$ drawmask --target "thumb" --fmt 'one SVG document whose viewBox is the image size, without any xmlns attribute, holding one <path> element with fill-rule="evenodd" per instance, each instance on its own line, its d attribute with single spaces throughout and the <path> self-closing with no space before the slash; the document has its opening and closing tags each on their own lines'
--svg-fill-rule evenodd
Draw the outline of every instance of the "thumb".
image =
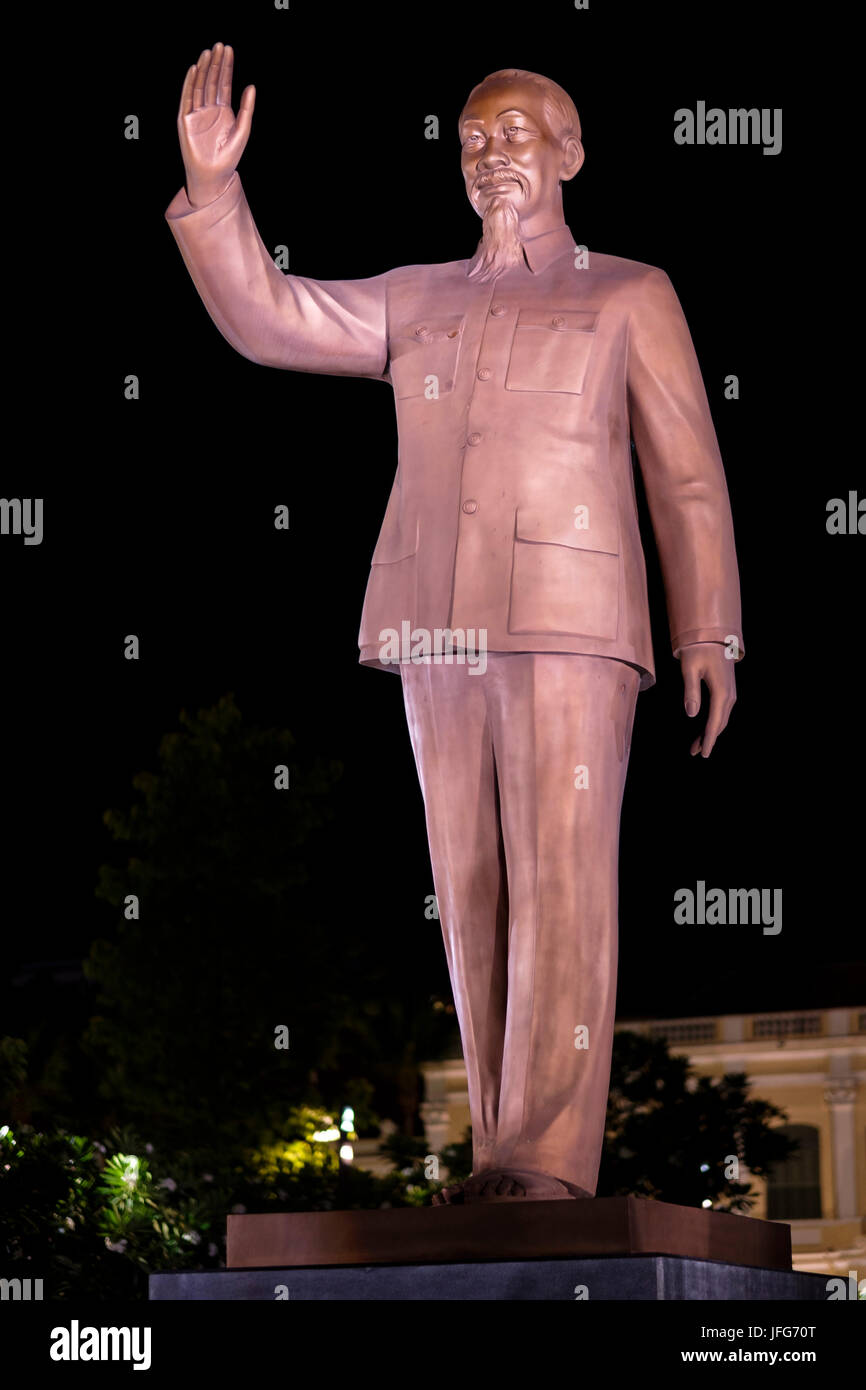
<svg viewBox="0 0 866 1390">
<path fill-rule="evenodd" d="M 699 712 L 701 701 L 700 677 L 697 670 L 690 667 L 684 674 L 684 702 L 687 715 L 692 718 Z"/>
<path fill-rule="evenodd" d="M 252 117 L 255 103 L 255 87 L 251 85 L 246 87 L 242 95 L 241 101 L 236 120 L 235 136 L 245 145 L 250 133 Z"/>
</svg>

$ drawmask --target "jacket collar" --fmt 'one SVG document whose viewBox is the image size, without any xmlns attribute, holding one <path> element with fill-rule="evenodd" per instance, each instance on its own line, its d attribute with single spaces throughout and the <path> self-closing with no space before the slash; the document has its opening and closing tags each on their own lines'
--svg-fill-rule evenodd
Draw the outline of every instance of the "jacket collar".
<svg viewBox="0 0 866 1390">
<path fill-rule="evenodd" d="M 561 226 L 538 236 L 523 241 L 524 258 L 530 270 L 534 273 L 541 273 L 556 259 L 568 252 L 573 251 L 576 243 L 568 227 L 563 222 Z"/>
</svg>

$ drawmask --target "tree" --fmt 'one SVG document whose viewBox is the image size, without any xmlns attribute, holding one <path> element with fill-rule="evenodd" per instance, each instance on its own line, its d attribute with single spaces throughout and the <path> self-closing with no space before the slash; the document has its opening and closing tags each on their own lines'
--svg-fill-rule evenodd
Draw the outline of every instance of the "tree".
<svg viewBox="0 0 866 1390">
<path fill-rule="evenodd" d="M 132 780 L 139 798 L 129 811 L 111 810 L 103 817 L 116 842 L 129 848 L 125 864 L 100 868 L 97 895 L 118 911 L 115 935 L 94 942 L 84 972 L 97 988 L 99 1013 L 90 1020 L 85 1046 L 101 1067 L 101 1092 L 113 1118 L 136 1126 L 155 1143 L 207 1152 L 250 1144 L 310 1087 L 309 1074 L 335 1051 L 349 985 L 325 906 L 306 890 L 311 842 L 331 816 L 330 795 L 341 768 L 314 755 L 301 756 L 288 730 L 248 728 L 230 695 L 194 716 L 181 712 L 181 729 L 161 739 L 157 772 L 142 772 Z M 275 788 L 275 768 L 289 767 L 289 790 Z"/>
<path fill-rule="evenodd" d="M 718 1079 L 697 1077 L 687 1058 L 670 1054 L 666 1041 L 623 1030 L 614 1035 L 612 1070 L 598 1196 L 634 1194 L 689 1206 L 700 1206 L 707 1200 L 718 1210 L 747 1211 L 757 1200 L 748 1183 L 739 1181 L 740 1165 L 757 1177 L 765 1177 L 773 1164 L 787 1157 L 795 1145 L 769 1122 L 786 1118 L 784 1112 L 769 1102 L 749 1096 L 749 1082 L 745 1074 L 730 1074 Z"/>
<path fill-rule="evenodd" d="M 124 863 L 100 868 L 98 895 L 118 912 L 114 936 L 94 943 L 84 972 L 98 991 L 99 1009 L 86 1030 L 86 1053 L 99 1067 L 106 1122 L 131 1125 L 161 1147 L 199 1152 L 212 1169 L 215 1149 L 234 1154 L 283 1134 L 287 1109 L 306 1103 L 332 1109 L 351 1103 L 369 1133 L 384 1113 L 410 1133 L 417 1124 L 420 1066 L 450 1038 L 453 1009 L 436 998 L 417 949 L 408 961 L 400 919 L 378 924 L 376 934 L 358 930 L 364 906 L 347 908 L 346 888 L 329 864 L 321 832 L 338 814 L 339 763 L 299 752 L 289 731 L 248 727 L 230 695 L 192 717 L 182 712 L 180 730 L 161 739 L 157 769 L 132 779 L 138 798 L 129 811 L 108 811 L 104 819 L 116 842 L 128 851 Z M 289 766 L 289 791 L 274 789 L 274 768 Z M 138 916 L 125 906 L 133 894 L 139 903 Z M 279 1027 L 289 1047 L 275 1047 Z"/>
</svg>

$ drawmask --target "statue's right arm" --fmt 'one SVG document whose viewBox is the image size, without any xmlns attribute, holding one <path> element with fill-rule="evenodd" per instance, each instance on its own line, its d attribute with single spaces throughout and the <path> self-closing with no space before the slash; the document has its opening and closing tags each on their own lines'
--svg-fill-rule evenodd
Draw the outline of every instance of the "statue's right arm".
<svg viewBox="0 0 866 1390">
<path fill-rule="evenodd" d="M 248 359 L 261 364 L 299 371 L 381 378 L 387 369 L 386 275 L 352 281 L 319 281 L 281 273 L 268 253 L 255 226 L 236 168 L 249 134 L 255 93 L 251 86 L 245 90 L 236 120 L 231 109 L 232 50 L 217 44 L 212 53 L 207 49 L 186 75 L 178 116 L 178 129 L 186 173 L 186 186 L 176 194 L 165 214 L 191 276 L 207 310 L 226 340 Z"/>
</svg>

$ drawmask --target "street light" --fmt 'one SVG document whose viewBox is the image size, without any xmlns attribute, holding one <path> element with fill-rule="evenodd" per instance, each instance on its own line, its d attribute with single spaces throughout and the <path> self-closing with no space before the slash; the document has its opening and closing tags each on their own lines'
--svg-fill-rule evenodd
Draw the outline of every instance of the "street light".
<svg viewBox="0 0 866 1390">
<path fill-rule="evenodd" d="M 352 1163 L 354 1155 L 352 1145 L 348 1140 L 356 1137 L 354 1129 L 354 1109 L 346 1105 L 341 1114 L 340 1129 L 347 1139 L 341 1146 L 339 1152 L 340 1160 L 346 1163 Z"/>
</svg>

